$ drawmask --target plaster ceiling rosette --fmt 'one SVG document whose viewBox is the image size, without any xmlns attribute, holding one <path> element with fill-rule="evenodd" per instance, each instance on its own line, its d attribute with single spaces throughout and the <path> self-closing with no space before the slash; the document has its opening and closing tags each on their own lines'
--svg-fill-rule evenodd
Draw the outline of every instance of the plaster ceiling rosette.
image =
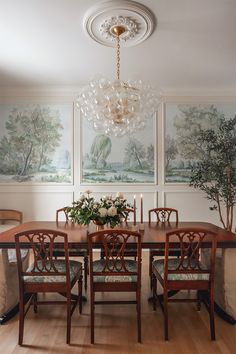
<svg viewBox="0 0 236 354">
<path fill-rule="evenodd" d="M 155 27 L 155 18 L 151 11 L 145 6 L 139 3 L 132 1 L 108 1 L 94 6 L 85 14 L 84 21 L 84 29 L 92 39 L 101 44 L 107 46 L 115 46 L 116 42 L 116 37 L 112 29 L 118 25 L 124 27 L 125 31 L 121 34 L 120 38 L 122 41 L 122 45 L 127 47 L 136 45 L 147 39 L 152 33 Z"/>
</svg>

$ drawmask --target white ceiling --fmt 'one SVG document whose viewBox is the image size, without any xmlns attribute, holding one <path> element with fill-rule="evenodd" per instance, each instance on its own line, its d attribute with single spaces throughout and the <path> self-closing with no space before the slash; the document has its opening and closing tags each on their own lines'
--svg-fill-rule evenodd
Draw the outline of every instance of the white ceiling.
<svg viewBox="0 0 236 354">
<path fill-rule="evenodd" d="M 225 93 L 236 93 L 236 0 L 139 0 L 152 10 L 157 20 L 157 26 L 153 34 L 146 41 L 135 47 L 123 48 L 121 55 L 121 74 L 123 78 L 139 78 L 152 83 L 165 93 L 172 92 L 208 90 Z M 83 30 L 83 17 L 86 11 L 101 0 L 0 0 L 0 84 L 1 88 L 23 86 L 60 86 L 82 86 L 97 75 L 110 76 L 115 75 L 115 65 L 114 49 L 100 45 L 91 39 Z"/>
</svg>

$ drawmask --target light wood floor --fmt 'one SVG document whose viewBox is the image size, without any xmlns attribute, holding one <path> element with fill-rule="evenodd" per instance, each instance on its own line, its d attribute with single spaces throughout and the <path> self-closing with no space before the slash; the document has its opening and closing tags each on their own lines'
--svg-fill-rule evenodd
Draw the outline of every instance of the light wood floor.
<svg viewBox="0 0 236 354">
<path fill-rule="evenodd" d="M 208 313 L 203 305 L 201 311 L 197 313 L 195 304 L 189 303 L 171 303 L 169 307 L 170 327 L 170 342 L 163 341 L 163 320 L 162 313 L 159 307 L 155 313 L 152 309 L 152 305 L 148 303 L 147 299 L 150 294 L 149 290 L 148 267 L 148 253 L 144 251 L 143 258 L 142 316 L 142 344 L 137 344 L 136 329 L 136 313 L 134 305 L 100 305 L 96 306 L 95 331 L 95 345 L 90 345 L 90 330 L 89 323 L 90 317 L 89 301 L 83 305 L 83 315 L 79 315 L 77 308 L 72 319 L 71 346 L 66 345 L 66 310 L 64 306 L 40 306 L 37 314 L 33 314 L 32 308 L 27 315 L 25 323 L 24 340 L 24 347 L 17 346 L 18 334 L 18 320 L 17 316 L 6 324 L 0 327 L 0 354 L 18 353 L 22 354 L 29 353 L 42 353 L 115 354 L 143 353 L 148 354 L 156 353 L 175 354 L 231 354 L 236 353 L 236 327 L 226 323 L 216 315 L 216 332 L 217 340 L 213 343 L 210 338 Z"/>
</svg>

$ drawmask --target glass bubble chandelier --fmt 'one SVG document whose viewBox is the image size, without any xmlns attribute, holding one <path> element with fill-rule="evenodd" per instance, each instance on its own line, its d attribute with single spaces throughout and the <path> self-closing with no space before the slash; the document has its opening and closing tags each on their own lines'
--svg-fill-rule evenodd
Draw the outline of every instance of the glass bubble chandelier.
<svg viewBox="0 0 236 354">
<path fill-rule="evenodd" d="M 107 79 L 103 78 L 91 81 L 88 86 L 83 88 L 77 99 L 77 103 L 84 117 L 93 124 L 93 128 L 97 131 L 102 132 L 108 135 L 120 136 L 133 134 L 135 132 L 144 128 L 147 120 L 152 116 L 157 109 L 160 99 L 155 90 L 149 84 L 144 84 L 141 80 L 131 81 L 132 80 L 124 81 L 120 79 L 120 44 L 121 36 L 126 30 L 124 26 L 120 25 L 114 25 L 111 30 L 112 35 L 116 38 L 116 72 L 117 76 L 115 80 L 111 81 Z"/>
</svg>

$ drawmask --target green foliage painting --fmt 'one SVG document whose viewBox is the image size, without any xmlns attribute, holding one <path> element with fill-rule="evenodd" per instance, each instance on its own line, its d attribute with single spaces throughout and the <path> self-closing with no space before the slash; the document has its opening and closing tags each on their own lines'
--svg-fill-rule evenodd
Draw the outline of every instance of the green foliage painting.
<svg viewBox="0 0 236 354">
<path fill-rule="evenodd" d="M 235 115 L 236 109 L 236 104 L 176 104 L 168 103 L 166 106 L 165 129 L 165 181 L 168 183 L 189 183 L 191 176 L 191 171 L 198 161 L 203 159 L 208 153 L 204 145 L 199 138 L 199 134 L 211 128 L 215 132 L 219 127 L 223 118 L 229 119 Z"/>
<path fill-rule="evenodd" d="M 44 183 L 48 182 L 57 183 L 71 183 L 71 156 L 72 146 L 67 141 L 71 141 L 72 127 L 72 108 L 68 105 L 32 105 L 28 104 L 20 105 L 7 105 L 1 104 L 0 110 L 0 182 L 31 182 Z"/>
<path fill-rule="evenodd" d="M 146 126 L 142 131 L 138 132 L 132 136 L 116 137 L 110 137 L 102 133 L 98 133 L 93 130 L 87 121 L 83 118 L 82 133 L 83 138 L 82 147 L 83 154 L 82 169 L 82 183 L 155 183 L 155 148 L 155 125 L 154 118 L 150 118 Z"/>
</svg>

